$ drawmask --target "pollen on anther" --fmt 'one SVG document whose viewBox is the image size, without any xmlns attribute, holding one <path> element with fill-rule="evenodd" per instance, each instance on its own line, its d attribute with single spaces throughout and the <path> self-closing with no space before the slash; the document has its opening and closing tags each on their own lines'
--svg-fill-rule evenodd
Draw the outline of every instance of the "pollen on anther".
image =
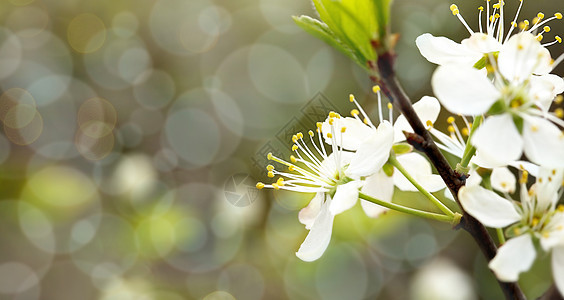
<svg viewBox="0 0 564 300">
<path fill-rule="evenodd" d="M 352 109 L 354 110 L 351 110 L 351 114 L 353 117 L 359 115 L 360 112 L 356 109 Z"/>
<path fill-rule="evenodd" d="M 464 129 L 463 127 L 461 131 L 464 136 L 468 136 L 469 135 L 469 131 L 468 128 L 465 127 Z"/>
<path fill-rule="evenodd" d="M 347 132 L 346 131 L 346 127 L 342 127 L 341 129 L 341 133 Z"/>
<path fill-rule="evenodd" d="M 321 122 L 317 122 L 316 125 L 318 128 L 321 128 L 323 123 Z"/>
<path fill-rule="evenodd" d="M 268 170 L 266 171 L 273 171 L 275 169 L 273 165 L 267 165 L 266 169 Z"/>
<path fill-rule="evenodd" d="M 304 138 L 303 137 L 303 133 L 299 132 L 297 134 L 297 138 L 300 139 Z"/>
<path fill-rule="evenodd" d="M 292 147 L 292 151 L 296 151 L 298 148 L 298 146 L 297 145 L 293 145 Z"/>
<path fill-rule="evenodd" d="M 481 6 L 477 8 L 479 9 L 479 10 L 483 12 L 484 11 L 484 7 L 482 6 Z"/>
<path fill-rule="evenodd" d="M 376 85 L 372 87 L 372 91 L 375 93 L 377 93 L 381 90 L 380 86 Z"/>
<path fill-rule="evenodd" d="M 530 128 L 532 132 L 537 132 L 538 131 L 538 127 L 533 125 L 534 126 L 530 126 L 532 127 Z"/>
<path fill-rule="evenodd" d="M 308 133 L 312 138 L 314 136 L 314 132 L 311 130 L 309 130 Z"/>
<path fill-rule="evenodd" d="M 459 14 L 459 10 L 457 6 L 458 5 L 452 4 L 450 7 L 450 9 L 453 15 L 457 15 Z"/>
<path fill-rule="evenodd" d="M 545 32 L 550 32 L 551 28 L 548 26 L 544 26 L 543 29 Z"/>
<path fill-rule="evenodd" d="M 555 40 L 559 43 L 562 43 L 562 38 L 559 36 L 555 36 Z"/>
<path fill-rule="evenodd" d="M 288 170 L 290 171 L 294 171 L 295 169 L 295 167 L 293 166 L 288 166 Z"/>
<path fill-rule="evenodd" d="M 333 136 L 331 133 L 327 133 L 327 137 L 330 138 L 334 137 Z"/>
<path fill-rule="evenodd" d="M 297 135 L 293 135 L 292 138 L 292 142 L 295 143 L 296 143 L 298 138 Z"/>
<path fill-rule="evenodd" d="M 449 128 L 447 128 L 450 133 L 454 133 L 455 132 L 455 128 L 451 125 L 449 126 L 447 127 Z"/>
<path fill-rule="evenodd" d="M 528 171 L 524 170 L 523 169 L 522 174 L 520 179 L 520 183 L 523 184 L 527 183 L 528 177 Z"/>
<path fill-rule="evenodd" d="M 554 112 L 556 117 L 560 118 L 560 119 L 564 118 L 564 109 L 560 108 L 557 108 Z"/>
<path fill-rule="evenodd" d="M 284 186 L 285 182 L 284 184 L 284 180 L 281 176 L 277 181 L 276 184 L 280 186 Z"/>
<path fill-rule="evenodd" d="M 560 204 L 559 206 L 558 204 L 557 210 L 560 212 L 564 212 L 564 205 Z"/>
<path fill-rule="evenodd" d="M 355 98 L 353 94 L 349 94 L 349 100 L 350 102 L 354 102 Z"/>
<path fill-rule="evenodd" d="M 273 156 L 271 152 L 270 151 L 267 155 L 267 159 L 270 160 L 274 159 L 273 158 Z"/>
<path fill-rule="evenodd" d="M 265 186 L 265 184 L 261 182 L 257 182 L 256 186 L 257 190 L 258 188 L 259 190 L 264 188 Z"/>
<path fill-rule="evenodd" d="M 560 19 L 564 18 L 563 17 L 562 13 L 557 12 L 557 13 L 554 14 L 554 16 L 555 18 L 560 20 Z"/>
<path fill-rule="evenodd" d="M 564 96 L 560 95 L 559 95 L 555 98 L 554 102 L 557 104 L 559 104 L 563 102 L 564 98 Z"/>
<path fill-rule="evenodd" d="M 296 163 L 297 161 L 296 157 L 293 155 L 292 156 L 291 154 L 290 159 L 292 163 Z"/>
<path fill-rule="evenodd" d="M 368 118 L 364 118 L 363 121 L 364 123 L 368 125 L 369 123 L 369 122 Z"/>
<path fill-rule="evenodd" d="M 275 172 L 269 171 L 267 174 L 267 175 L 269 178 L 273 178 L 275 176 L 274 173 Z"/>
<path fill-rule="evenodd" d="M 540 11 L 537 15 L 537 18 L 542 19 L 544 18 L 544 14 L 541 12 Z"/>
<path fill-rule="evenodd" d="M 542 41 L 543 37 L 543 35 L 542 34 L 538 34 L 536 37 L 537 41 L 540 41 L 538 42 Z"/>
<path fill-rule="evenodd" d="M 390 111 L 393 107 L 394 106 L 390 103 L 387 104 L 388 109 L 390 109 Z"/>
<path fill-rule="evenodd" d="M 427 126 L 429 127 L 433 127 L 433 122 L 431 120 L 427 120 L 426 123 Z"/>
<path fill-rule="evenodd" d="M 455 119 L 453 116 L 449 116 L 447 119 L 447 123 L 451 124 L 454 123 Z"/>
<path fill-rule="evenodd" d="M 279 190 L 280 188 L 278 184 L 274 183 L 273 182 L 272 186 L 275 190 Z"/>
</svg>

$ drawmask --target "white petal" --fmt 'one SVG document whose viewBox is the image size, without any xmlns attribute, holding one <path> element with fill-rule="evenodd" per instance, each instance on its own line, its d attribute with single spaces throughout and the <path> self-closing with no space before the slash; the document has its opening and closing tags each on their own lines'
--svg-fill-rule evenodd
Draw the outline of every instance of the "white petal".
<svg viewBox="0 0 564 300">
<path fill-rule="evenodd" d="M 530 234 L 526 234 L 511 239 L 499 248 L 496 256 L 490 261 L 489 266 L 496 275 L 499 280 L 506 282 L 514 282 L 518 280 L 520 273 L 529 270 L 536 257 L 536 253 Z"/>
<path fill-rule="evenodd" d="M 479 115 L 487 112 L 492 105 L 500 98 L 500 93 L 482 71 L 476 69 L 471 66 L 457 65 L 444 65 L 438 67 L 434 73 L 432 79 L 432 85 L 436 96 L 446 109 L 455 114 L 470 115 Z"/>
<path fill-rule="evenodd" d="M 332 145 L 333 141 L 345 149 L 353 151 L 358 149 L 360 145 L 374 130 L 359 120 L 349 117 L 336 119 L 334 117 L 333 126 L 329 124 L 329 118 L 323 123 L 321 128 L 326 144 Z M 344 126 L 346 129 L 344 133 L 340 132 Z M 329 138 L 327 133 L 331 133 L 333 137 Z"/>
<path fill-rule="evenodd" d="M 389 122 L 385 121 L 378 126 L 377 130 L 373 133 L 362 143 L 352 159 L 350 164 L 346 172 L 347 175 L 367 176 L 371 175 L 380 170 L 387 161 L 393 144 L 394 131 L 392 126 Z"/>
<path fill-rule="evenodd" d="M 560 168 L 547 168 L 541 167 L 539 171 L 535 185 L 535 192 L 537 197 L 538 205 L 542 208 L 547 208 L 554 205 L 558 202 L 559 198 L 559 191 L 564 181 L 564 169 Z"/>
<path fill-rule="evenodd" d="M 502 192 L 510 193 L 514 193 L 516 188 L 516 180 L 515 175 L 507 168 L 505 167 L 493 168 L 490 178 L 492 187 L 496 190 Z"/>
<path fill-rule="evenodd" d="M 556 96 L 564 91 L 564 80 L 562 77 L 552 74 L 548 74 L 541 76 L 532 76 L 529 80 L 529 98 L 533 101 L 540 107 L 542 111 L 546 113 L 550 108 L 552 102 Z"/>
<path fill-rule="evenodd" d="M 469 50 L 468 48 L 449 39 L 444 37 L 436 37 L 428 33 L 425 33 L 416 38 L 416 44 L 422 54 L 428 61 L 439 65 L 452 63 L 467 64 L 471 66 L 477 62 L 481 58 L 482 54 L 481 53 Z"/>
<path fill-rule="evenodd" d="M 431 166 L 425 157 L 415 152 L 397 156 L 398 161 L 415 180 L 429 192 L 434 192 L 446 187 L 444 183 L 439 175 L 432 174 Z M 401 191 L 417 191 L 416 187 L 400 172 L 395 168 L 393 175 L 394 183 Z"/>
<path fill-rule="evenodd" d="M 539 166 L 535 164 L 526 161 L 525 161 L 520 160 L 509 163 L 509 165 L 518 169 L 522 169 L 527 170 L 529 174 L 535 177 L 537 177 L 539 172 Z"/>
<path fill-rule="evenodd" d="M 358 199 L 359 191 L 360 187 L 362 183 L 356 180 L 344 184 L 338 185 L 334 196 L 330 206 L 330 212 L 334 215 L 339 214 L 353 207 L 356 203 Z"/>
<path fill-rule="evenodd" d="M 564 295 L 564 246 L 561 246 L 554 249 L 552 253 L 552 265 L 553 277 L 555 284 L 559 291 L 561 295 Z"/>
<path fill-rule="evenodd" d="M 379 171 L 373 175 L 368 177 L 365 181 L 363 186 L 361 192 L 365 194 L 380 200 L 387 202 L 391 202 L 394 191 L 394 185 L 392 177 L 387 176 L 383 171 Z M 361 204 L 367 216 L 374 218 L 378 216 L 389 209 L 365 200 L 361 200 Z"/>
<path fill-rule="evenodd" d="M 475 168 L 472 168 L 469 173 L 469 176 L 466 181 L 465 186 L 468 187 L 480 185 L 482 181 L 482 177 L 478 174 Z"/>
<path fill-rule="evenodd" d="M 321 207 L 325 198 L 325 193 L 321 192 L 318 192 L 306 207 L 302 208 L 299 213 L 298 216 L 300 223 L 304 224 L 306 229 L 310 230 L 321 209 Z"/>
<path fill-rule="evenodd" d="M 485 54 L 486 53 L 495 52 L 499 51 L 502 45 L 499 41 L 492 36 L 487 34 L 481 33 L 473 33 L 470 38 L 467 38 L 460 43 L 467 48 L 473 51 Z"/>
<path fill-rule="evenodd" d="M 331 238 L 334 216 L 329 211 L 330 200 L 325 202 L 322 206 L 319 214 L 312 226 L 311 229 L 306 238 L 296 253 L 297 257 L 304 261 L 314 261 L 321 257 L 329 244 Z"/>
<path fill-rule="evenodd" d="M 557 212 L 551 219 L 549 223 L 545 225 L 545 226 L 540 234 L 540 242 L 543 249 L 548 252 L 555 247 L 564 247 L 564 212 Z"/>
<path fill-rule="evenodd" d="M 507 79 L 514 83 L 519 83 L 529 78 L 534 72 L 541 74 L 546 73 L 551 70 L 551 59 L 550 54 L 546 48 L 542 46 L 533 34 L 526 32 L 522 32 L 511 37 L 508 41 L 503 44 L 498 56 L 498 67 L 501 74 Z"/>
<path fill-rule="evenodd" d="M 451 189 L 445 189 L 444 192 L 445 199 L 446 198 L 452 201 L 455 201 L 454 197 L 451 191 L 449 190 Z"/>
<path fill-rule="evenodd" d="M 503 228 L 520 220 L 521 218 L 514 205 L 508 200 L 500 196 L 494 192 L 486 189 L 480 186 L 473 186 L 469 187 L 463 186 L 459 191 L 459 199 L 465 211 L 466 211 L 486 226 L 496 228 Z"/>
<path fill-rule="evenodd" d="M 560 131 L 556 125 L 545 119 L 537 117 L 526 117 L 525 119 L 523 131 L 523 138 L 525 143 L 524 150 L 527 157 L 533 162 L 543 166 L 564 167 L 564 134 Z"/>
<path fill-rule="evenodd" d="M 436 98 L 428 96 L 424 96 L 417 102 L 413 106 L 414 110 L 421 121 L 426 127 L 428 129 L 433 126 L 428 124 L 434 124 L 440 112 L 440 103 Z M 413 130 L 407 121 L 403 114 L 399 116 L 394 124 L 395 135 L 394 138 L 394 144 L 405 140 L 405 136 L 402 131 L 413 132 Z"/>
<path fill-rule="evenodd" d="M 506 166 L 511 162 L 520 158 L 523 150 L 523 141 L 513 121 L 511 115 L 506 114 L 492 116 L 486 119 L 482 125 L 477 129 L 470 142 L 476 147 L 477 151 L 476 155 L 484 167 L 493 167 Z"/>
</svg>

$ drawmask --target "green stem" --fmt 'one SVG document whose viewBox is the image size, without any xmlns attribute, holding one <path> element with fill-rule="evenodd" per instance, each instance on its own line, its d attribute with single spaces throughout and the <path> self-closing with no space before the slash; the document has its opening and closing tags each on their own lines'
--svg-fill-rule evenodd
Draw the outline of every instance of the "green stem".
<svg viewBox="0 0 564 300">
<path fill-rule="evenodd" d="M 435 220 L 439 221 L 453 224 L 460 221 L 460 217 L 455 215 L 451 216 L 433 213 L 428 212 L 403 206 L 389 202 L 383 201 L 362 193 L 359 193 L 359 198 L 379 205 L 390 209 L 409 214 L 421 217 Z"/>
<path fill-rule="evenodd" d="M 496 231 L 500 246 L 501 245 L 505 243 L 505 239 L 503 231 L 503 229 L 499 228 L 497 228 Z"/>
<path fill-rule="evenodd" d="M 467 168 L 471 159 L 474 155 L 476 151 L 476 148 L 471 144 L 470 140 L 472 136 L 475 131 L 479 126 L 480 125 L 482 120 L 482 116 L 476 116 L 473 121 L 472 127 L 470 130 L 466 145 L 460 164 L 461 167 L 466 168 Z"/>
<path fill-rule="evenodd" d="M 455 215 L 448 207 L 441 202 L 429 192 L 420 185 L 405 169 L 393 155 L 390 155 L 389 162 L 391 164 L 403 174 L 414 186 L 436 206 L 444 213 L 449 216 L 452 217 Z"/>
</svg>

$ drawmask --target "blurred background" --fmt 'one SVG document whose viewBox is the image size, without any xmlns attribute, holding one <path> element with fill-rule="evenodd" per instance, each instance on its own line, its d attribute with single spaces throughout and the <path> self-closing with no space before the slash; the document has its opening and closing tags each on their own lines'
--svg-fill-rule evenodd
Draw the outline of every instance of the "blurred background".
<svg viewBox="0 0 564 300">
<path fill-rule="evenodd" d="M 411 218 L 393 212 L 372 220 L 358 207 L 336 217 L 331 245 L 321 259 L 312 263 L 301 262 L 294 254 L 308 232 L 297 220 L 298 210 L 307 204 L 312 195 L 254 190 L 256 180 L 264 180 L 266 152 L 289 153 L 289 134 L 312 128 L 331 108 L 347 115 L 351 108 L 347 95 L 352 92 L 371 110 L 375 108 L 370 83 L 363 71 L 321 42 L 302 32 L 291 20 L 291 15 L 314 14 L 311 3 L 305 0 L 119 0 L 1 0 L 0 5 L 0 189 L 0 299 L 144 299 L 251 299 L 498 299 L 502 296 L 485 262 L 468 235 L 451 230 L 448 225 Z M 469 35 L 449 10 L 450 2 L 439 0 L 396 0 L 393 7 L 393 32 L 400 32 L 397 66 L 404 87 L 414 100 L 432 93 L 428 84 L 434 67 L 419 55 L 413 40 L 425 31 L 459 40 Z M 520 281 L 529 296 L 538 296 L 551 284 L 549 262 L 545 254 Z M 559 1 L 526 1 L 520 19 L 531 19 L 539 10 L 549 16 L 563 8 Z M 473 28 L 477 29 L 478 8 L 485 1 L 458 1 L 459 10 Z M 398 193 L 397 200 L 427 209 L 424 199 L 414 193 Z M 562 23 L 555 21 L 546 41 L 564 32 Z M 513 16 L 518 0 L 507 0 L 507 15 Z M 554 59 L 562 52 L 561 44 L 550 47 Z M 445 113 L 437 125 L 444 125 Z"/>
</svg>

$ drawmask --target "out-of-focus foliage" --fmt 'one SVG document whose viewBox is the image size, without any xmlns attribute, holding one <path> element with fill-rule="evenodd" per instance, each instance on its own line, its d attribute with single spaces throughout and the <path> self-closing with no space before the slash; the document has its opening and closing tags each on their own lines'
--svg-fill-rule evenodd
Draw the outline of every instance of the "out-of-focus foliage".
<svg viewBox="0 0 564 300">
<path fill-rule="evenodd" d="M 375 104 L 365 72 L 318 40 L 304 33 L 292 20 L 293 15 L 316 14 L 308 1 L 247 0 L 243 1 L 161 0 L 86 1 L 78 0 L 0 0 L 0 227 L 0 299 L 328 299 L 419 299 L 420 267 L 431 275 L 439 255 L 452 274 L 469 274 L 471 286 L 482 299 L 499 299 L 498 289 L 482 258 L 468 237 L 454 232 L 446 225 L 410 218 L 392 212 L 376 220 L 366 218 L 359 206 L 335 219 L 334 238 L 323 258 L 313 263 L 303 263 L 293 255 L 307 232 L 297 220 L 297 211 L 310 199 L 290 193 L 259 193 L 251 186 L 264 175 L 264 150 L 271 146 L 284 153 L 292 146 L 284 134 L 309 129 L 326 114 L 327 102 L 343 114 L 351 109 L 347 94 L 352 93 L 369 108 Z M 402 33 L 397 47 L 399 76 L 414 100 L 429 93 L 429 79 L 433 67 L 417 53 L 414 38 L 425 31 L 454 38 L 468 35 L 448 9 L 450 2 L 435 0 L 396 0 L 391 15 L 392 31 Z M 536 295 L 547 287 L 548 260 L 522 278 L 529 295 Z M 539 9 L 552 14 L 558 1 L 530 1 L 521 15 L 534 16 Z M 478 0 L 457 3 L 470 24 L 476 24 Z M 398 201 L 426 208 L 426 202 L 416 194 L 399 193 Z M 509 7 L 516 7 L 516 1 L 506 1 Z M 553 57 L 561 50 L 555 45 Z"/>
</svg>

